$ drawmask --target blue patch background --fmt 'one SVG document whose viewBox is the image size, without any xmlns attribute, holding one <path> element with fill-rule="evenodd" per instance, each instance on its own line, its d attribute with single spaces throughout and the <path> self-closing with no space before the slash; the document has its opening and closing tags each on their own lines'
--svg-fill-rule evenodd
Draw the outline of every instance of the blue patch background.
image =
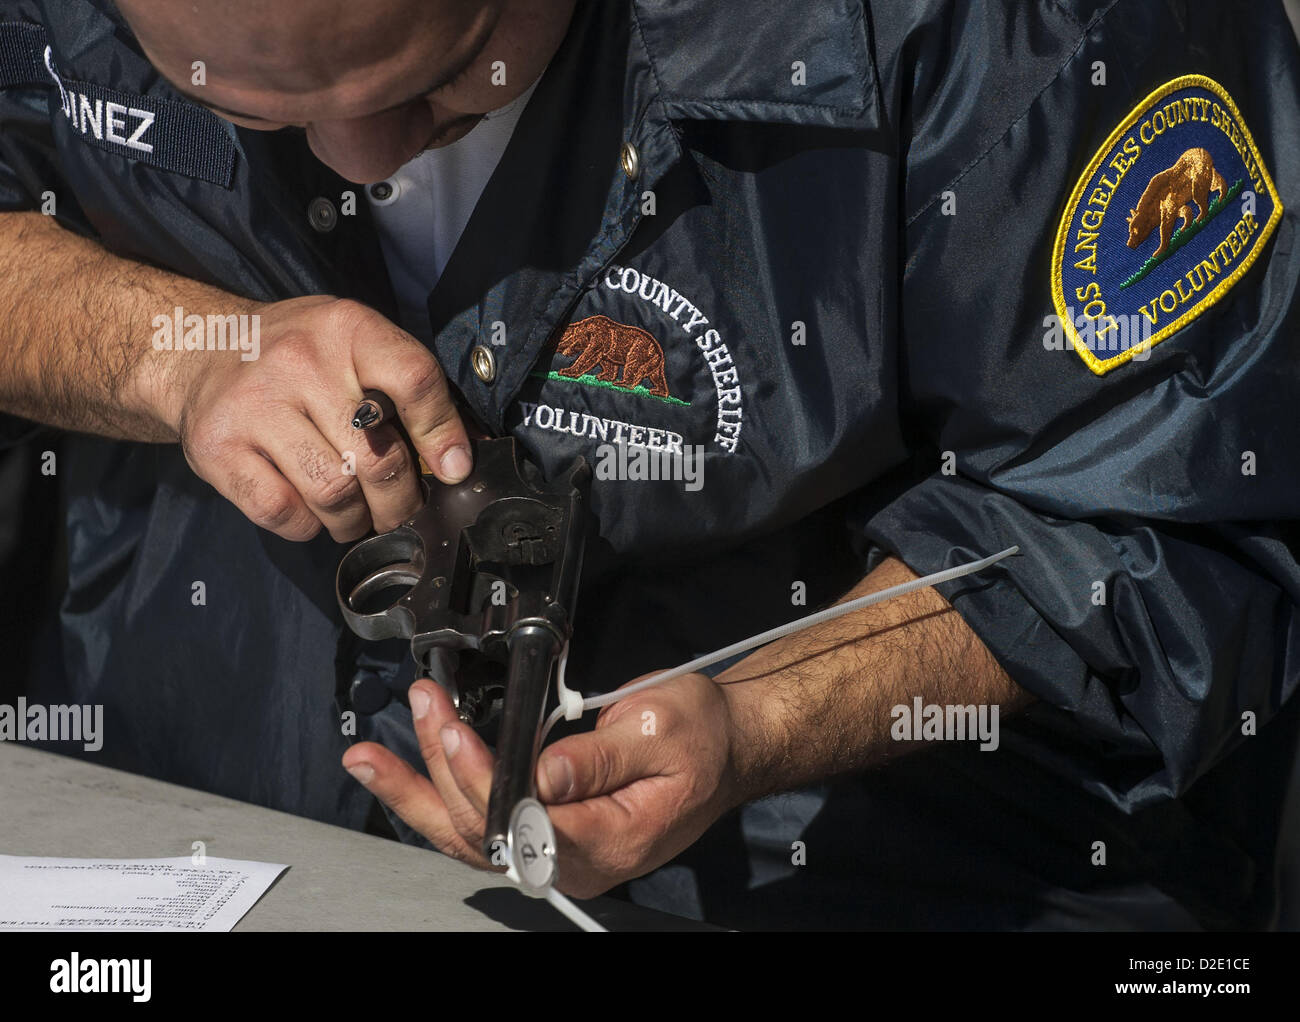
<svg viewBox="0 0 1300 1022">
<path fill-rule="evenodd" d="M 1242 159 L 1226 134 L 1208 120 L 1182 123 L 1166 131 L 1147 146 L 1138 135 L 1142 125 L 1156 110 L 1183 98 L 1208 99 L 1228 113 L 1240 132 L 1246 127 L 1210 89 L 1194 85 L 1166 94 L 1147 108 L 1105 154 L 1099 168 L 1092 174 L 1074 210 L 1062 260 L 1062 286 L 1066 307 L 1073 307 L 1077 325 L 1085 303 L 1078 301 L 1076 291 L 1094 280 L 1101 286 L 1108 316 L 1133 316 L 1200 262 L 1222 241 L 1241 218 L 1242 195 L 1232 201 L 1192 239 L 1135 284 L 1120 291 L 1120 286 L 1148 260 L 1159 244 L 1158 226 L 1136 249 L 1127 248 L 1129 210 L 1134 208 L 1153 176 L 1171 167 L 1188 148 L 1201 147 L 1208 151 L 1225 185 L 1225 193 L 1240 178 L 1243 192 L 1255 189 Z M 1083 213 L 1090 208 L 1086 203 L 1103 176 L 1113 181 L 1116 172 L 1109 164 L 1131 135 L 1143 147 L 1139 159 L 1131 165 L 1107 206 L 1097 241 L 1097 274 L 1074 268 L 1089 252 L 1074 252 Z M 1274 211 L 1274 200 L 1266 186 L 1256 193 L 1254 218 L 1258 226 L 1249 243 L 1214 281 L 1170 314 L 1160 310 L 1158 323 L 1150 328 L 1152 335 L 1195 309 L 1260 243 L 1260 235 Z M 1108 361 L 1133 345 L 1118 345 L 1117 330 L 1098 338 L 1095 357 Z M 1130 334 L 1126 340 L 1141 342 L 1141 337 Z"/>
</svg>

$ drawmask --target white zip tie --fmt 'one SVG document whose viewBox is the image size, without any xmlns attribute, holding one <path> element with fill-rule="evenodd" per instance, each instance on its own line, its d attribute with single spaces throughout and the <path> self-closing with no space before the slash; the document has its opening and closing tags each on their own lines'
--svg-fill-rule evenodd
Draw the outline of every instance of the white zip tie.
<svg viewBox="0 0 1300 1022">
<path fill-rule="evenodd" d="M 605 706 L 653 686 L 693 673 L 733 656 L 802 630 L 840 617 L 871 605 L 978 572 L 1020 551 L 1017 545 L 977 561 L 947 569 L 831 607 L 747 638 L 631 685 L 606 693 L 584 698 L 578 703 L 581 694 L 567 688 L 564 681 L 568 654 L 567 642 L 561 653 L 557 675 L 557 691 L 560 696 L 560 703 L 548 718 L 544 726 L 539 746 L 543 744 L 556 723 L 562 718 L 575 721 L 584 711 Z"/>
<path fill-rule="evenodd" d="M 546 892 L 546 900 L 550 903 L 569 920 L 586 932 L 610 932 L 582 910 L 568 898 L 553 887 L 549 887 Z"/>
</svg>

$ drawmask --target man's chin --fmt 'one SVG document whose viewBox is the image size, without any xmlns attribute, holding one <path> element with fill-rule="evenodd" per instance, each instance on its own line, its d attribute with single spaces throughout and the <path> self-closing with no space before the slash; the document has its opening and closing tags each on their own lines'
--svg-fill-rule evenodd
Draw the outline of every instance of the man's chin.
<svg viewBox="0 0 1300 1022">
<path fill-rule="evenodd" d="M 421 151 L 445 147 L 465 137 L 483 118 L 484 114 L 472 114 L 452 119 L 437 129 L 433 136 L 422 146 Z"/>
<path fill-rule="evenodd" d="M 369 165 L 354 159 L 352 153 L 340 158 L 334 153 L 320 151 L 309 135 L 308 139 L 317 158 L 349 182 L 363 186 L 385 180 L 397 172 L 400 168 L 425 151 L 450 145 L 466 136 L 483 118 L 483 114 L 471 114 L 449 118 L 436 128 L 429 138 L 396 165 L 381 164 Z"/>
</svg>

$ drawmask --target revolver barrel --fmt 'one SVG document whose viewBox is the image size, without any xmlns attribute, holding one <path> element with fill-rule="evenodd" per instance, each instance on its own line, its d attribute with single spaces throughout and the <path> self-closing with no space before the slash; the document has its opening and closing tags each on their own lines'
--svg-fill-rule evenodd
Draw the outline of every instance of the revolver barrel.
<svg viewBox="0 0 1300 1022">
<path fill-rule="evenodd" d="M 547 624 L 524 622 L 513 630 L 508 640 L 509 651 L 508 674 L 497 746 L 497 762 L 491 785 L 483 850 L 490 861 L 495 846 L 505 844 L 512 811 L 521 800 L 536 796 L 535 774 L 539 738 L 553 669 L 562 646 L 555 631 Z"/>
</svg>

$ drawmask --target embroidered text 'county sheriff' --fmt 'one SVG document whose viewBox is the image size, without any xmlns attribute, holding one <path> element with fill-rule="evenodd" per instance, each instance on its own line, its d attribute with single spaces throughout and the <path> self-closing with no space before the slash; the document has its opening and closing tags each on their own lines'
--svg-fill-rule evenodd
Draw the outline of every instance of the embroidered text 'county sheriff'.
<svg viewBox="0 0 1300 1022">
<path fill-rule="evenodd" d="M 1219 83 L 1201 75 L 1187 75 L 1166 83 L 1142 101 L 1112 133 L 1081 175 L 1063 215 L 1053 252 L 1052 297 L 1061 325 L 1084 362 L 1099 376 L 1147 352 L 1219 301 L 1256 260 L 1284 212 L 1274 185 L 1240 111 Z"/>
</svg>

